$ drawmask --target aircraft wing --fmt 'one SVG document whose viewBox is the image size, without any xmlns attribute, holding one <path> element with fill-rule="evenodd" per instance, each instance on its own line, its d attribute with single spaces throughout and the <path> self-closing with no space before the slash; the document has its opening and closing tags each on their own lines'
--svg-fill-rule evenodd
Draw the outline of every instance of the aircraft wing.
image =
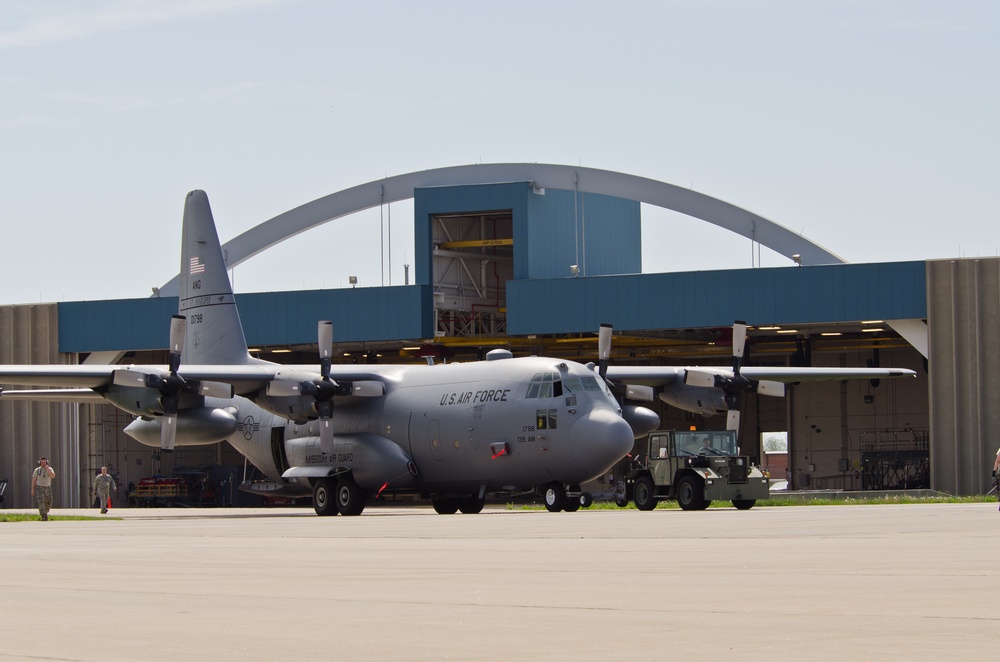
<svg viewBox="0 0 1000 662">
<path fill-rule="evenodd" d="M 0 383 L 28 386 L 54 386 L 84 388 L 96 388 L 110 384 L 113 378 L 114 371 L 123 366 L 107 365 L 73 365 L 51 364 L 49 365 L 0 365 Z"/>
<path fill-rule="evenodd" d="M 893 377 L 916 376 L 914 370 L 890 368 L 823 368 L 801 367 L 742 367 L 739 373 L 750 380 L 764 380 L 787 383 L 832 380 L 893 378 Z M 731 368 L 719 366 L 608 366 L 607 377 L 615 382 L 654 387 L 661 387 L 684 383 L 687 370 L 722 376 L 732 376 L 733 372 Z"/>
<path fill-rule="evenodd" d="M 0 387 L 0 399 L 5 400 L 31 401 L 42 402 L 66 402 L 89 403 L 104 403 L 105 399 L 99 394 L 88 388 L 80 388 L 17 390 L 5 390 Z"/>
<path fill-rule="evenodd" d="M 916 377 L 916 372 L 908 369 L 888 368 L 836 368 L 788 367 L 743 367 L 740 372 L 744 377 L 754 380 L 767 380 L 787 383 L 832 380 L 893 378 L 907 376 Z"/>
<path fill-rule="evenodd" d="M 137 373 L 159 375 L 169 371 L 169 367 L 163 365 L 0 365 L 0 383 L 22 386 L 42 386 L 84 389 L 97 389 L 111 385 L 115 379 L 115 372 Z M 318 373 L 317 365 L 287 365 L 262 363 L 243 365 L 191 365 L 181 367 L 178 372 L 186 380 L 197 380 L 205 382 L 219 382 L 232 385 L 236 394 L 245 395 L 265 388 L 269 382 L 279 378 L 282 373 Z M 397 370 L 400 366 L 354 365 L 338 365 L 332 367 L 330 376 L 335 380 L 352 381 L 384 381 L 388 375 Z M 29 399 L 30 390 L 11 398 L 12 391 L 5 391 L 2 397 L 13 399 Z M 41 392 L 37 392 L 39 400 L 43 399 Z M 84 397 L 80 391 L 76 396 Z"/>
<path fill-rule="evenodd" d="M 683 383 L 686 368 L 674 366 L 608 366 L 607 371 L 607 378 L 614 382 L 651 387 L 661 387 L 679 383 Z"/>
</svg>

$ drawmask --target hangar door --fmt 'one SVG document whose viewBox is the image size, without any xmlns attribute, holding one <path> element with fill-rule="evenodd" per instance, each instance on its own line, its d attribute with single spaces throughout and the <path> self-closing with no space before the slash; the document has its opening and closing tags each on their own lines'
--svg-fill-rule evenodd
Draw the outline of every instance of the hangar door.
<svg viewBox="0 0 1000 662">
<path fill-rule="evenodd" d="M 513 226 L 511 209 L 492 211 L 433 215 L 431 219 L 433 254 L 433 277 L 436 335 L 452 337 L 461 336 L 506 336 L 506 282 L 513 277 Z"/>
</svg>

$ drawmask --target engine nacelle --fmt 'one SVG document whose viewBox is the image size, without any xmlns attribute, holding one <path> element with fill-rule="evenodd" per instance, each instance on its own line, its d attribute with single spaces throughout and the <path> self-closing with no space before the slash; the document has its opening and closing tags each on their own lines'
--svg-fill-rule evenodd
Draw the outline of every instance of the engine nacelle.
<svg viewBox="0 0 1000 662">
<path fill-rule="evenodd" d="M 191 446 L 213 444 L 225 440 L 237 430 L 236 407 L 219 408 L 197 407 L 178 411 L 177 424 L 176 446 Z M 160 444 L 162 418 L 158 417 L 151 420 L 137 418 L 123 430 L 130 436 L 145 445 L 158 448 Z"/>
<path fill-rule="evenodd" d="M 335 435 L 332 453 L 323 453 L 319 436 L 289 439 L 285 441 L 286 455 L 291 468 L 284 477 L 317 476 L 316 469 L 325 467 L 350 470 L 356 483 L 364 489 L 377 490 L 387 481 L 392 488 L 406 488 L 413 484 L 417 471 L 411 457 L 397 444 L 381 436 L 368 433 Z"/>
<path fill-rule="evenodd" d="M 626 405 L 622 407 L 622 416 L 632 429 L 634 438 L 638 440 L 659 427 L 660 417 L 653 411 L 645 407 L 632 405 Z"/>
<path fill-rule="evenodd" d="M 714 415 L 728 410 L 723 391 L 717 388 L 709 388 L 680 385 L 675 388 L 662 391 L 658 396 L 662 401 L 679 409 L 708 416 Z"/>
</svg>

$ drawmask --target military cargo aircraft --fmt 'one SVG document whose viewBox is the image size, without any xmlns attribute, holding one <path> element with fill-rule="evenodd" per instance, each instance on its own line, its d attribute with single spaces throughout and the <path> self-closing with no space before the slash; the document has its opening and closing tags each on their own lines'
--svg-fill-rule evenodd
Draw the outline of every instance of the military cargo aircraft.
<svg viewBox="0 0 1000 662">
<path fill-rule="evenodd" d="M 316 365 L 281 365 L 253 358 L 249 353 L 207 195 L 193 190 L 184 203 L 179 312 L 170 322 L 169 365 L 0 365 L 0 383 L 63 388 L 3 391 L 1 398 L 30 400 L 105 401 L 137 417 L 124 431 L 144 444 L 171 451 L 177 446 L 228 442 L 288 494 L 311 494 L 318 515 L 360 515 L 368 500 L 388 490 L 430 499 L 437 513 L 480 513 L 488 494 L 535 491 L 543 496 L 548 511 L 574 511 L 592 500 L 579 486 L 606 472 L 632 449 L 633 441 L 659 426 L 659 415 L 641 404 L 656 398 L 690 411 L 738 410 L 740 394 L 750 387 L 776 396 L 784 383 L 822 379 L 888 378 L 915 374 L 903 369 L 741 368 L 745 324 L 734 326 L 734 368 L 609 367 L 612 328 L 600 327 L 598 365 L 544 357 L 515 357 L 506 349 L 491 350 L 484 361 L 435 365 L 332 365 L 333 324 L 318 322 L 319 357 Z"/>
</svg>

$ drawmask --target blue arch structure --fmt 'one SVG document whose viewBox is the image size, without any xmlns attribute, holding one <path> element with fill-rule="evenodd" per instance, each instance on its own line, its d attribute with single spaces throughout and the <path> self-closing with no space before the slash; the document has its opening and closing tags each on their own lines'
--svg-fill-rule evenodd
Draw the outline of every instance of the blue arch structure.
<svg viewBox="0 0 1000 662">
<path fill-rule="evenodd" d="M 416 188 L 514 182 L 533 182 L 536 187 L 568 190 L 606 195 L 649 204 L 676 211 L 718 226 L 757 242 L 792 260 L 795 254 L 799 263 L 805 265 L 845 263 L 843 258 L 774 222 L 734 205 L 698 192 L 648 178 L 606 170 L 551 164 L 526 164 L 479 164 L 432 169 L 385 178 L 333 193 L 285 212 L 248 230 L 224 244 L 223 249 L 230 269 L 286 239 L 332 220 L 384 204 L 413 198 Z M 178 276 L 159 288 L 163 296 L 177 295 Z"/>
</svg>

